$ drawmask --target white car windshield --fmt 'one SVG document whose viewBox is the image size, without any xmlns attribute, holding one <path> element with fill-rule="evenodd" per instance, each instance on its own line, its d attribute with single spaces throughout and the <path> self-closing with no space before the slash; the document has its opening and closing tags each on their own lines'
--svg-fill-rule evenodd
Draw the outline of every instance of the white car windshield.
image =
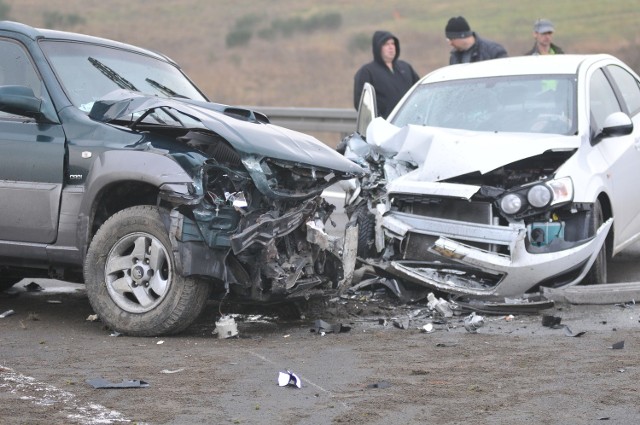
<svg viewBox="0 0 640 425">
<path fill-rule="evenodd" d="M 401 107 L 390 120 L 394 125 L 401 127 L 409 124 L 476 131 L 562 134 L 566 135 L 575 134 L 576 128 L 576 104 L 575 75 L 536 75 L 520 77 L 498 77 L 448 81 L 419 85 L 403 103 Z"/>
<path fill-rule="evenodd" d="M 125 50 L 92 44 L 54 41 L 41 42 L 43 49 L 59 80 L 72 103 L 80 109 L 86 112 L 90 111 L 94 102 L 109 93 L 119 89 L 130 90 L 161 97 L 180 97 L 198 100 L 206 100 L 202 94 L 180 70 L 170 63 L 153 57 Z"/>
</svg>

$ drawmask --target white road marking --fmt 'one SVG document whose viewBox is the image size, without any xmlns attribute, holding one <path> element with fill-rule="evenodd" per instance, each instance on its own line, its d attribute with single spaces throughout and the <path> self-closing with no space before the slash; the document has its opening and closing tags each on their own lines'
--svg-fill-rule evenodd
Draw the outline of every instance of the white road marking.
<svg viewBox="0 0 640 425">
<path fill-rule="evenodd" d="M 88 403 L 84 404 L 76 400 L 73 393 L 55 387 L 38 381 L 33 378 L 21 374 L 9 368 L 0 365 L 0 390 L 16 395 L 21 400 L 43 407 L 54 406 L 55 410 L 65 412 L 70 423 L 76 423 L 84 425 L 126 423 L 131 423 L 133 420 L 126 419 L 123 414 L 95 403 Z"/>
</svg>

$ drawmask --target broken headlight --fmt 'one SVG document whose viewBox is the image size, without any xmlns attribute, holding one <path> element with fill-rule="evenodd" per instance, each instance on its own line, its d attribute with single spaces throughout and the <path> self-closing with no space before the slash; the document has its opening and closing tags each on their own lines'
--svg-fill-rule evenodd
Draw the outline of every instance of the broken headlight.
<svg viewBox="0 0 640 425">
<path fill-rule="evenodd" d="M 518 218 L 538 213 L 542 210 L 552 206 L 569 202 L 573 199 L 573 185 L 570 177 L 536 183 L 532 185 L 528 185 L 509 192 L 503 196 L 497 201 L 500 209 L 504 214 Z"/>
</svg>

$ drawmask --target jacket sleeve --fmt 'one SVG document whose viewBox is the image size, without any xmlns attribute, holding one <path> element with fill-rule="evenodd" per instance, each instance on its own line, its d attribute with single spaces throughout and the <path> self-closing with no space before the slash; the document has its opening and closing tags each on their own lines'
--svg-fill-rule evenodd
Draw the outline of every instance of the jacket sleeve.
<svg viewBox="0 0 640 425">
<path fill-rule="evenodd" d="M 493 58 L 501 58 L 508 57 L 508 54 L 506 50 L 502 45 L 498 44 L 496 44 Z"/>
<path fill-rule="evenodd" d="M 416 71 L 414 70 L 412 66 L 410 66 L 412 81 L 412 85 L 416 83 L 420 78 Z"/>
</svg>

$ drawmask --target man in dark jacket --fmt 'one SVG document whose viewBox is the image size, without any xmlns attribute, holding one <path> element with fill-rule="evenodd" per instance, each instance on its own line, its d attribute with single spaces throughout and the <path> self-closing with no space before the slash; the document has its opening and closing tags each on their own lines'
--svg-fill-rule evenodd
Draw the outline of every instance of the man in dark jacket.
<svg viewBox="0 0 640 425">
<path fill-rule="evenodd" d="M 354 79 L 354 108 L 358 108 L 363 87 L 365 82 L 370 83 L 375 89 L 378 115 L 386 118 L 401 98 L 419 79 L 418 75 L 409 63 L 398 59 L 400 52 L 400 46 L 398 38 L 388 31 L 376 31 L 373 36 L 372 41 L 373 61 L 362 66 L 356 73 Z"/>
<path fill-rule="evenodd" d="M 552 39 L 554 31 L 554 27 L 551 21 L 547 19 L 539 19 L 534 23 L 533 34 L 535 41 L 533 48 L 525 55 L 535 55 L 558 54 L 563 54 L 564 52 L 560 47 L 552 43 Z"/>
<path fill-rule="evenodd" d="M 475 32 L 471 31 L 469 24 L 463 16 L 453 17 L 448 21 L 445 30 L 445 34 L 449 43 L 453 48 L 450 53 L 450 64 L 468 63 L 500 58 L 508 56 L 506 49 L 501 45 L 495 42 L 479 37 Z"/>
</svg>

